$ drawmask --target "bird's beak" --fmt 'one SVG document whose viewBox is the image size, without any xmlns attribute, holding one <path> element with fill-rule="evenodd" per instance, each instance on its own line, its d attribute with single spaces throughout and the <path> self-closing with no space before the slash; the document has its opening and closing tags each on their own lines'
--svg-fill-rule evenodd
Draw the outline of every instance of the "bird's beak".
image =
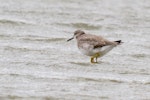
<svg viewBox="0 0 150 100">
<path fill-rule="evenodd" d="M 73 39 L 75 38 L 73 37 L 69 39 L 68 38 L 67 42 L 72 40 Z"/>
</svg>

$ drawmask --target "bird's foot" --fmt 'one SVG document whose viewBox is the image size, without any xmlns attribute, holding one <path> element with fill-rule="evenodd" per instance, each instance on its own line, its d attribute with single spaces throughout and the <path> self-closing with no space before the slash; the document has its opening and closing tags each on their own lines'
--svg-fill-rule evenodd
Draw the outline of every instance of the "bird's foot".
<svg viewBox="0 0 150 100">
<path fill-rule="evenodd" d="M 96 53 L 95 55 L 91 57 L 91 63 L 98 63 L 97 60 L 97 59 L 100 55 L 100 53 Z M 97 61 L 94 61 L 94 57 L 95 59 Z"/>
<path fill-rule="evenodd" d="M 94 58 L 96 57 L 92 57 L 91 59 L 91 63 L 97 63 L 97 61 L 94 61 Z"/>
</svg>

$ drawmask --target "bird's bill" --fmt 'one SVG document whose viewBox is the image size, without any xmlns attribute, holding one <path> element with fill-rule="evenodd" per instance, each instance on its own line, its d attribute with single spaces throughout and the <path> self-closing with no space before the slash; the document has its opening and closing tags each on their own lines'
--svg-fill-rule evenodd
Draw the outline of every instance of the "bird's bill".
<svg viewBox="0 0 150 100">
<path fill-rule="evenodd" d="M 75 38 L 73 37 L 69 39 L 68 38 L 67 42 L 72 40 L 73 39 Z"/>
</svg>

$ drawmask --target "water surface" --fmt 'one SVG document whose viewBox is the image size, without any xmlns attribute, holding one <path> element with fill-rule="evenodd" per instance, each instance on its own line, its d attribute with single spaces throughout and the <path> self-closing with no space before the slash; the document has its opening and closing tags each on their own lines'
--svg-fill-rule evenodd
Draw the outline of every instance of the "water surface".
<svg viewBox="0 0 150 100">
<path fill-rule="evenodd" d="M 5 100 L 149 100 L 150 98 L 150 39 L 150 0 L 94 0 L 90 1 L 84 0 L 10 0 L 0 0 L 0 74 L 0 99 Z M 121 39 L 125 43 L 113 49 L 109 54 L 98 60 L 98 64 L 90 64 L 90 58 L 80 53 L 76 45 L 76 41 L 66 42 L 68 38 L 72 37 L 73 33 L 76 29 L 81 29 L 89 33 L 97 35 L 101 35 L 111 40 L 116 40 Z"/>
</svg>

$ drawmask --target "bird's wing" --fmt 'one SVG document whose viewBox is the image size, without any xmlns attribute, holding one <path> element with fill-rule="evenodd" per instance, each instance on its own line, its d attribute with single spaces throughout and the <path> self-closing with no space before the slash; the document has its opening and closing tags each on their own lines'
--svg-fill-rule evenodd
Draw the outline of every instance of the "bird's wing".
<svg viewBox="0 0 150 100">
<path fill-rule="evenodd" d="M 112 45 L 116 45 L 116 43 L 114 42 L 112 42 L 103 38 L 103 37 L 89 34 L 88 34 L 84 35 L 84 36 L 80 38 L 79 43 L 88 43 L 88 44 L 93 46 L 93 48 L 100 48 L 104 46 Z"/>
<path fill-rule="evenodd" d="M 79 39 L 79 44 L 84 43 L 86 43 L 92 46 L 94 47 L 92 48 L 97 48 L 102 47 L 107 45 L 108 44 L 104 41 L 106 40 L 104 39 L 100 36 L 93 35 L 89 34 L 87 34 L 85 35 Z"/>
</svg>

